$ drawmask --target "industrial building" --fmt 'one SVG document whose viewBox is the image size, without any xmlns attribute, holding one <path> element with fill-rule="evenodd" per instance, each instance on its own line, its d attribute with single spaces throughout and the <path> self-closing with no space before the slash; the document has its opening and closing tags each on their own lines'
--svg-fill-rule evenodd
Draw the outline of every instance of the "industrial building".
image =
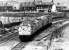
<svg viewBox="0 0 69 50">
<path fill-rule="evenodd" d="M 8 11 L 6 10 L 11 11 L 35 11 L 44 10 L 45 11 L 46 9 L 46 12 L 48 8 L 53 6 L 51 5 L 54 3 L 50 2 L 45 3 L 47 2 L 44 3 L 44 2 L 37 1 L 39 2 L 22 2 L 18 3 L 20 2 L 16 2 L 12 1 L 14 2 L 4 2 L 2 3 L 1 1 L 0 6 L 0 11 Z M 18 5 L 18 6 L 17 7 L 17 5 Z"/>
</svg>

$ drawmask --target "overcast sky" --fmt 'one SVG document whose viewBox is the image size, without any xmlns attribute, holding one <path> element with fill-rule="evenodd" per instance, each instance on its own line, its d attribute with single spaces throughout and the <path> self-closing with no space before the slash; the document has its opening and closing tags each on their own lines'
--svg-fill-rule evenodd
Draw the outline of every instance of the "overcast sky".
<svg viewBox="0 0 69 50">
<path fill-rule="evenodd" d="M 69 0 L 54 0 L 55 3 L 59 3 L 58 2 L 62 5 L 64 5 L 68 7 L 69 7 Z M 33 0 L 16 0 L 14 1 L 23 2 L 27 2 L 32 1 L 30 2 L 35 1 Z M 49 2 L 52 0 L 42 0 L 42 1 Z M 1 1 L 11 1 L 9 0 L 0 0 Z M 40 1 L 41 0 L 34 0 L 36 1 Z"/>
<path fill-rule="evenodd" d="M 35 1 L 33 0 L 14 0 L 17 1 L 21 1 L 25 2 L 32 1 L 30 2 Z M 48 2 L 52 0 L 42 0 L 43 1 L 47 1 Z M 8 0 L 0 0 L 1 1 L 10 1 Z M 36 1 L 40 1 L 40 0 L 34 0 Z"/>
</svg>

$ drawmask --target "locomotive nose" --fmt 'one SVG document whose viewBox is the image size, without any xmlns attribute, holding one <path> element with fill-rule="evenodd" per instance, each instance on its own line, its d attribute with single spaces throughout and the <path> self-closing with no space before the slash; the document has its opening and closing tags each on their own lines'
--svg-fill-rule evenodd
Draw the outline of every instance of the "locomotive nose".
<svg viewBox="0 0 69 50">
<path fill-rule="evenodd" d="M 21 42 L 26 42 L 31 40 L 31 35 L 30 37 L 31 33 L 31 25 L 30 24 L 22 23 L 21 22 L 21 26 L 20 24 L 18 31 L 19 31 L 19 38 Z"/>
</svg>

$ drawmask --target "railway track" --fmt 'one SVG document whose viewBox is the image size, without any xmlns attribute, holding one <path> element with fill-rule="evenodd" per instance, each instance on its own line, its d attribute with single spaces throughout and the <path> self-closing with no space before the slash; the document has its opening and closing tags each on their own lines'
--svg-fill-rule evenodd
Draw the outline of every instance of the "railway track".
<svg viewBox="0 0 69 50">
<path fill-rule="evenodd" d="M 0 43 L 3 43 L 9 41 L 13 39 L 18 38 L 18 34 L 15 32 L 16 33 L 8 31 L 6 31 L 8 32 L 3 35 L 1 35 L 0 39 Z M 0 29 L 0 30 L 4 30 L 2 29 Z"/>
<path fill-rule="evenodd" d="M 33 41 L 45 41 L 51 38 L 52 32 L 60 27 L 54 27 L 56 26 L 52 27 L 51 25 L 51 27 L 44 31 L 42 32 L 44 33 L 42 33 L 36 37 L 35 37 Z M 10 50 L 23 50 L 21 49 L 25 48 L 25 46 L 30 42 L 21 42 L 19 43 L 14 47 Z"/>
<path fill-rule="evenodd" d="M 46 37 L 50 36 L 53 31 L 57 29 L 55 26 L 53 28 L 52 26 L 50 27 L 46 30 L 45 30 L 34 39 L 34 40 L 38 41 Z"/>
<path fill-rule="evenodd" d="M 10 50 L 20 50 L 24 48 L 25 48 L 25 46 L 29 43 L 21 42 L 19 43 L 14 47 Z"/>
<path fill-rule="evenodd" d="M 36 37 L 33 41 L 45 41 L 43 40 L 47 41 L 46 40 L 51 38 L 51 35 L 53 31 L 59 28 L 58 26 L 56 29 L 55 25 L 54 27 L 51 27 L 44 31 L 43 32 L 45 33 L 42 33 Z M 10 50 L 20 50 L 24 48 L 28 43 L 22 42 L 20 42 Z M 17 33 L 14 33 L 16 34 L 11 36 L 11 35 L 7 37 L 11 37 L 10 38 L 6 38 L 7 40 L 4 39 L 1 41 L 5 42 L 12 40 L 17 38 L 18 37 L 15 38 L 16 35 L 17 37 Z M 12 37 L 13 37 L 13 38 L 12 39 Z M 1 43 L 2 43 L 3 42 L 1 42 Z"/>
<path fill-rule="evenodd" d="M 33 41 L 40 41 L 46 40 L 51 37 L 49 36 L 52 34 L 50 34 L 53 30 L 54 28 L 51 29 L 44 32 L 47 32 L 47 35 L 46 33 L 42 33 L 36 37 L 35 37 Z M 13 48 L 10 50 L 20 50 L 24 48 L 29 42 L 24 43 L 26 42 L 21 42 L 19 43 Z M 50 31 L 50 32 L 49 33 L 49 31 Z"/>
<path fill-rule="evenodd" d="M 0 40 L 0 44 L 3 43 L 4 43 L 11 40 L 18 38 L 18 36 L 17 36 L 13 34 L 14 35 L 10 35 L 6 37 L 4 37 L 1 39 Z"/>
</svg>

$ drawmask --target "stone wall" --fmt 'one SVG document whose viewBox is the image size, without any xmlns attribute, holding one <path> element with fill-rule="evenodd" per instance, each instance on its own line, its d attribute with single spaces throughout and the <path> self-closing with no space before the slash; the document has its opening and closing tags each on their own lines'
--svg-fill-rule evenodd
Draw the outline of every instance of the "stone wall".
<svg viewBox="0 0 69 50">
<path fill-rule="evenodd" d="M 7 24 L 15 22 L 19 22 L 23 20 L 22 17 L 9 17 L 1 16 L 0 18 L 0 22 L 1 20 L 3 24 Z"/>
</svg>

